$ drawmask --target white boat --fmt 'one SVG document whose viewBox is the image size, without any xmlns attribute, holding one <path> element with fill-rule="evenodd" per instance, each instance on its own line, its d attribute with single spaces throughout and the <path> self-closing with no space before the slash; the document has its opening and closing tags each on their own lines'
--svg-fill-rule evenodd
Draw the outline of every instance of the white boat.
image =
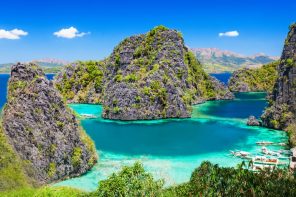
<svg viewBox="0 0 296 197">
<path fill-rule="evenodd" d="M 283 146 L 287 146 L 287 144 L 285 143 L 279 143 L 276 145 Z"/>
<path fill-rule="evenodd" d="M 271 158 L 263 156 L 256 156 L 252 158 L 253 163 L 256 164 L 261 164 L 274 165 L 278 165 L 279 163 L 279 159 L 277 158 Z"/>
<path fill-rule="evenodd" d="M 281 153 L 269 150 L 264 146 L 261 148 L 262 153 L 266 155 L 268 155 L 280 157 L 282 156 Z"/>
<path fill-rule="evenodd" d="M 254 164 L 253 163 L 252 168 L 251 170 L 257 172 L 255 171 L 259 171 L 267 169 L 271 170 L 271 171 L 275 169 L 276 166 L 274 165 L 270 165 L 258 164 Z"/>
<path fill-rule="evenodd" d="M 268 141 L 267 141 L 259 141 L 255 143 L 258 145 L 271 145 L 275 143 Z"/>
<path fill-rule="evenodd" d="M 98 117 L 92 114 L 82 114 L 80 115 L 84 118 L 96 118 Z"/>
<path fill-rule="evenodd" d="M 292 153 L 290 150 L 279 150 L 278 153 L 285 155 L 286 155 L 290 156 Z"/>
<path fill-rule="evenodd" d="M 237 157 L 245 158 L 249 158 L 251 154 L 251 153 L 244 151 L 230 151 L 232 155 L 233 155 Z"/>
</svg>

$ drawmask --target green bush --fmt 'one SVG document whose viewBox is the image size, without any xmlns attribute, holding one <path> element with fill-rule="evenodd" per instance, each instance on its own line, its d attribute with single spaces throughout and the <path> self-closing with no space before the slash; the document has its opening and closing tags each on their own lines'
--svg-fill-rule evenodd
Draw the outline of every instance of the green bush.
<svg viewBox="0 0 296 197">
<path fill-rule="evenodd" d="M 117 174 L 113 174 L 107 179 L 99 182 L 99 189 L 95 192 L 95 196 L 120 196 L 124 197 L 143 196 L 147 197 L 151 196 L 160 196 L 162 191 L 163 184 L 163 180 L 155 181 L 152 176 L 152 175 L 146 172 L 145 171 L 142 164 L 136 162 L 133 166 L 129 167 L 123 167 L 121 171 Z"/>
</svg>

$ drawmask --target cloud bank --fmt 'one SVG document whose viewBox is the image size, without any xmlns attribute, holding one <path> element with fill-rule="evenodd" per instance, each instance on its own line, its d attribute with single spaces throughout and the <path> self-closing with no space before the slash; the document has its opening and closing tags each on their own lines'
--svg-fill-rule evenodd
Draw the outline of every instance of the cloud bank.
<svg viewBox="0 0 296 197">
<path fill-rule="evenodd" d="M 237 31 L 229 31 L 227 32 L 219 33 L 219 37 L 235 37 L 239 36 L 239 32 Z"/>
<path fill-rule="evenodd" d="M 22 30 L 18 29 L 14 29 L 9 31 L 8 30 L 0 29 L 0 39 L 5 39 L 16 40 L 21 38 L 21 36 L 25 36 L 28 35 L 28 32 L 26 32 Z"/>
<path fill-rule="evenodd" d="M 88 34 L 90 34 L 90 32 L 84 33 L 86 32 L 79 32 L 75 27 L 71 27 L 69 28 L 64 28 L 56 32 L 54 32 L 54 35 L 58 37 L 63 38 L 72 39 L 78 37 L 82 37 Z"/>
</svg>

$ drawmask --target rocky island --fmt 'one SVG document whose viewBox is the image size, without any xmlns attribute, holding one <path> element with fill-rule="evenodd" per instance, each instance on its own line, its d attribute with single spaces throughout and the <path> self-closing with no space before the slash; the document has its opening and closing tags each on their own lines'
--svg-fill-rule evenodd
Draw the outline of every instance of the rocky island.
<svg viewBox="0 0 296 197">
<path fill-rule="evenodd" d="M 194 55 L 185 45 L 181 33 L 162 26 L 158 26 L 146 34 L 134 36 L 125 39 L 116 47 L 111 55 L 105 60 L 96 64 L 100 71 L 93 71 L 97 68 L 88 69 L 88 66 L 83 68 L 76 64 L 71 65 L 59 74 L 55 81 L 56 86 L 69 102 L 102 103 L 104 108 L 103 117 L 109 119 L 130 120 L 149 119 L 172 118 L 185 118 L 191 116 L 191 105 L 201 103 L 208 100 L 227 99 L 232 99 L 233 96 L 228 89 L 217 80 L 206 73 Z M 100 76 L 88 79 L 86 83 L 78 83 L 86 76 Z"/>
<path fill-rule="evenodd" d="M 277 77 L 277 72 L 276 68 L 280 62 L 276 61 L 271 63 L 270 63 L 258 68 L 245 68 L 234 71 L 230 79 L 229 80 L 228 85 L 229 89 L 233 92 L 255 92 L 268 91 L 272 91 L 274 85 Z"/>
<path fill-rule="evenodd" d="M 286 39 L 284 47 L 278 68 L 278 76 L 273 91 L 269 97 L 269 107 L 265 111 L 261 118 L 263 125 L 271 128 L 280 129 L 284 129 L 288 131 L 290 135 L 290 142 L 294 147 L 296 144 L 296 98 L 295 100 L 296 94 L 296 24 L 290 25 L 290 30 Z"/>
<path fill-rule="evenodd" d="M 0 162 L 1 166 L 0 171 L 0 190 L 10 189 L 7 187 L 17 188 L 26 185 L 35 184 L 40 185 L 67 178 L 78 176 L 87 172 L 97 161 L 97 157 L 94 145 L 92 141 L 86 134 L 78 122 L 72 111 L 67 107 L 58 91 L 54 87 L 52 82 L 46 79 L 44 73 L 39 66 L 32 64 L 18 64 L 12 66 L 8 87 L 8 100 L 3 110 L 2 119 L 0 127 L 0 143 L 1 153 Z"/>
</svg>

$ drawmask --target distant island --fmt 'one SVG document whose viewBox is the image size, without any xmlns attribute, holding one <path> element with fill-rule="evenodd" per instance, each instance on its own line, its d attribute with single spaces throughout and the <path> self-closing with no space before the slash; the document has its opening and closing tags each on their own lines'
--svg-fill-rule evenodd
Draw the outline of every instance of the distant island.
<svg viewBox="0 0 296 197">
<path fill-rule="evenodd" d="M 62 69 L 62 67 L 70 63 L 70 62 L 62 60 L 56 59 L 47 58 L 45 59 L 41 59 L 29 61 L 37 64 L 42 67 L 43 71 L 48 74 L 52 74 L 57 73 Z M 11 67 L 16 63 L 2 63 L 4 64 L 0 64 L 0 73 L 10 73 Z"/>
<path fill-rule="evenodd" d="M 245 68 L 253 68 L 260 67 L 265 64 L 273 62 L 279 59 L 279 57 L 275 56 L 269 56 L 262 53 L 259 53 L 252 56 L 247 56 L 236 53 L 231 51 L 223 50 L 216 48 L 192 48 L 191 50 L 193 51 L 197 58 L 201 63 L 206 72 L 210 73 L 214 73 L 233 72 L 238 69 Z"/>
</svg>

